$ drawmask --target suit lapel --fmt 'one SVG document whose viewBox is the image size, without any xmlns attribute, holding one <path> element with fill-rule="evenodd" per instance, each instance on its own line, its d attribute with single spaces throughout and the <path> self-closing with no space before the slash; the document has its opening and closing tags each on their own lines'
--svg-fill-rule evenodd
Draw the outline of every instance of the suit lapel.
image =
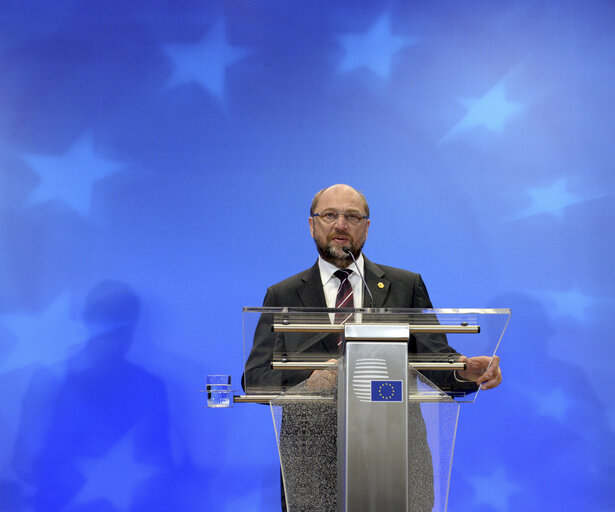
<svg viewBox="0 0 615 512">
<path fill-rule="evenodd" d="M 369 294 L 366 293 L 363 301 L 364 306 L 368 305 L 379 308 L 384 306 L 388 296 L 391 282 L 385 277 L 385 273 L 380 267 L 369 260 L 364 256 L 364 275 L 366 283 L 374 298 L 374 303 L 370 304 Z M 326 307 L 326 302 L 317 261 L 302 277 L 302 282 L 297 291 L 303 307 Z"/>
<path fill-rule="evenodd" d="M 326 302 L 324 294 L 323 287 L 321 280 L 318 262 L 313 266 L 307 270 L 302 278 L 302 282 L 297 291 L 301 300 L 303 307 L 326 307 Z"/>
<path fill-rule="evenodd" d="M 368 287 L 373 294 L 373 305 L 366 291 L 363 302 L 365 308 L 368 304 L 370 307 L 379 308 L 384 307 L 388 297 L 391 283 L 385 276 L 384 271 L 377 265 L 371 262 L 364 255 L 364 276 Z M 297 290 L 299 296 L 303 307 L 326 307 L 326 302 L 323 290 L 318 262 L 314 266 L 307 270 L 302 279 L 302 283 Z M 334 355 L 338 353 L 337 345 L 332 341 L 335 337 L 321 333 L 312 337 L 302 344 L 300 352 L 306 350 L 310 347 L 314 347 L 318 343 L 322 344 L 319 351 Z"/>
<path fill-rule="evenodd" d="M 318 261 L 314 266 L 307 270 L 302 278 L 302 282 L 297 290 L 303 307 L 325 308 L 326 304 Z M 303 342 L 298 351 L 301 352 L 309 350 L 332 356 L 336 356 L 339 352 L 335 337 L 326 333 L 316 333 Z"/>
<path fill-rule="evenodd" d="M 368 260 L 364 254 L 364 270 L 366 283 L 373 296 L 373 303 L 372 307 L 377 308 L 384 307 L 390 288 L 390 281 L 386 279 L 384 271 L 377 265 Z M 366 291 L 363 301 L 364 307 L 370 303 L 370 298 L 368 293 Z"/>
</svg>

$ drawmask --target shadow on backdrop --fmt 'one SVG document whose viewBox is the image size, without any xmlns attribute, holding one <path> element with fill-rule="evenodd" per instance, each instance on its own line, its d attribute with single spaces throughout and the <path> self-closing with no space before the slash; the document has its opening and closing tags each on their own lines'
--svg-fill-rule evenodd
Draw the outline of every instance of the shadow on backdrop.
<svg viewBox="0 0 615 512">
<path fill-rule="evenodd" d="M 65 510 L 77 512 L 109 512 L 141 509 L 135 507 L 140 489 L 144 489 L 151 480 L 172 469 L 168 404 L 165 386 L 161 379 L 127 358 L 140 310 L 140 299 L 130 287 L 120 282 L 104 281 L 95 286 L 88 294 L 82 316 L 89 333 L 87 341 L 59 368 L 44 368 L 35 373 L 26 392 L 13 460 L 14 469 L 24 483 L 19 491 L 13 486 L 8 489 L 10 501 L 6 510 L 45 512 Z"/>
</svg>

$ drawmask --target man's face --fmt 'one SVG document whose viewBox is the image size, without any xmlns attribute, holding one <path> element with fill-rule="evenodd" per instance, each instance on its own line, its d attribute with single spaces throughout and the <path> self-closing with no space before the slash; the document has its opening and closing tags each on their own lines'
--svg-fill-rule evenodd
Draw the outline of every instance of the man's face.
<svg viewBox="0 0 615 512">
<path fill-rule="evenodd" d="M 370 221 L 363 218 L 358 224 L 354 225 L 348 222 L 342 214 L 335 222 L 328 224 L 320 217 L 310 217 L 309 221 L 311 234 L 315 241 L 319 254 L 327 261 L 341 268 L 345 268 L 352 262 L 352 258 L 343 249 L 350 249 L 355 257 L 358 257 L 366 240 Z M 341 213 L 357 213 L 361 216 L 365 215 L 364 206 L 358 193 L 351 187 L 341 185 L 328 188 L 321 196 L 315 208 L 315 213 L 330 211 Z"/>
</svg>

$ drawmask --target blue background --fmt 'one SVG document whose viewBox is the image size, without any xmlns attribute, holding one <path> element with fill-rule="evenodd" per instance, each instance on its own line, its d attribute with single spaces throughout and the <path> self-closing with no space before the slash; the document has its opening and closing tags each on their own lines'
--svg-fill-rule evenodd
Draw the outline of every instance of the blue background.
<svg viewBox="0 0 615 512">
<path fill-rule="evenodd" d="M 378 2 L 374 1 L 147 1 L 10 0 L 0 7 L 0 511 L 91 512 L 277 510 L 279 477 L 271 418 L 265 406 L 242 406 L 220 411 L 202 409 L 204 378 L 208 373 L 231 373 L 238 385 L 243 356 L 241 306 L 259 306 L 267 286 L 312 265 L 316 256 L 306 220 L 314 192 L 333 183 L 350 183 L 367 194 L 373 218 L 365 252 L 373 261 L 421 272 L 437 307 L 511 307 L 514 313 L 501 350 L 505 384 L 462 409 L 449 511 L 615 510 L 615 408 L 613 404 L 614 214 L 613 134 L 615 130 L 615 5 L 599 0 Z"/>
</svg>

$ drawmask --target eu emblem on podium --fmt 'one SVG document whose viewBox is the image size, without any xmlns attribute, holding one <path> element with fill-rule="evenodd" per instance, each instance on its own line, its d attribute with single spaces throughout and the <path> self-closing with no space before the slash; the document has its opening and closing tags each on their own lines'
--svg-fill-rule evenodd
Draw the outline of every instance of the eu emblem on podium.
<svg viewBox="0 0 615 512">
<path fill-rule="evenodd" d="M 399 402 L 403 401 L 402 390 L 402 380 L 371 380 L 371 402 Z"/>
</svg>

